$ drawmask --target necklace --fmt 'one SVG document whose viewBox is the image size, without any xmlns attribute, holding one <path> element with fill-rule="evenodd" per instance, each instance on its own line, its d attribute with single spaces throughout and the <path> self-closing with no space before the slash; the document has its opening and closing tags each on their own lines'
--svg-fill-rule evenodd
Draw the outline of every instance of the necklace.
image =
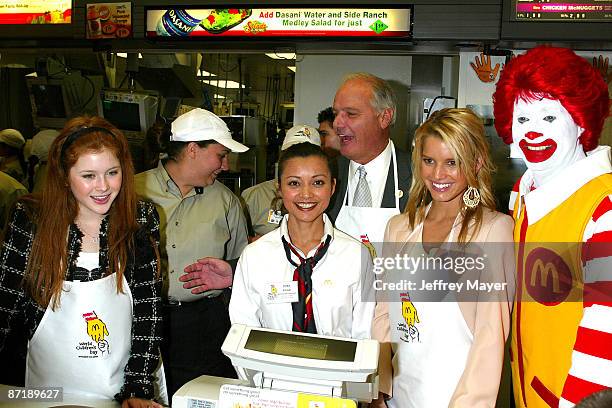
<svg viewBox="0 0 612 408">
<path fill-rule="evenodd" d="M 77 223 L 76 225 L 82 233 L 83 235 L 83 239 L 88 241 L 94 244 L 98 244 L 99 242 L 99 233 L 93 234 L 85 230 L 81 224 Z"/>
</svg>

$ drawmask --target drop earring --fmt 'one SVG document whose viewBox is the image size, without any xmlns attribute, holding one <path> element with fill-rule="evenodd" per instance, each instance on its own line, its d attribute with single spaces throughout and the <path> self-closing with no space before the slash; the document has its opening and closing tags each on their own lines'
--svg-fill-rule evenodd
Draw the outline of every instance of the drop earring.
<svg viewBox="0 0 612 408">
<path fill-rule="evenodd" d="M 472 209 L 476 208 L 479 205 L 480 201 L 480 194 L 477 188 L 470 186 L 469 185 L 463 195 L 463 201 L 466 207 Z"/>
</svg>

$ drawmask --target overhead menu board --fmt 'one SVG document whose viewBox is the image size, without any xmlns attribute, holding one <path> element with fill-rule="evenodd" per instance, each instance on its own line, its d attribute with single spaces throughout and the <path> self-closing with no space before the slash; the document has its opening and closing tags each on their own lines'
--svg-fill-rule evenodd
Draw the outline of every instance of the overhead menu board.
<svg viewBox="0 0 612 408">
<path fill-rule="evenodd" d="M 13 25 L 18 24 L 71 24 L 72 0 L 3 0 L 0 4 L 0 24 L 3 25 L 9 24 Z"/>
<path fill-rule="evenodd" d="M 575 0 L 571 1 L 555 0 L 514 0 L 515 10 L 514 21 L 552 21 L 599 22 L 612 22 L 612 0 Z"/>
<path fill-rule="evenodd" d="M 381 8 L 351 8 L 347 9 L 323 8 L 280 8 L 245 9 L 234 8 L 224 9 L 203 9 L 199 8 L 187 9 L 148 9 L 146 19 L 148 37 L 181 37 L 185 38 L 210 37 L 378 37 L 411 37 L 411 9 Z"/>
<path fill-rule="evenodd" d="M 87 21 L 86 38 L 91 39 L 102 39 L 123 38 L 130 37 L 132 34 L 131 2 L 123 2 L 121 3 L 96 3 L 87 5 Z"/>
</svg>

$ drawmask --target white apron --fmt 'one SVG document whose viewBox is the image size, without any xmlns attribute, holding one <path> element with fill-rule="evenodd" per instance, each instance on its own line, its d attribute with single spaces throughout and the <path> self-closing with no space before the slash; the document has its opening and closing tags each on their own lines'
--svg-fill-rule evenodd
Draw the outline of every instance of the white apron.
<svg viewBox="0 0 612 408">
<path fill-rule="evenodd" d="M 124 370 L 130 356 L 133 313 L 132 293 L 124 276 L 123 279 L 123 293 L 116 293 L 116 275 L 112 274 L 101 279 L 87 282 L 64 281 L 60 305 L 54 312 L 49 305 L 28 346 L 25 387 L 37 387 L 62 386 L 64 393 L 81 395 L 91 398 L 113 399 L 120 390 L 124 382 Z M 167 401 L 165 381 L 161 364 L 156 373 L 157 380 L 155 386 L 156 395 Z"/>
<path fill-rule="evenodd" d="M 335 222 L 335 227 L 367 245 L 372 250 L 372 246 L 367 244 L 374 243 L 378 246 L 383 242 L 385 229 L 390 218 L 400 213 L 399 200 L 402 193 L 399 189 L 398 182 L 397 160 L 394 147 L 392 143 L 392 159 L 394 167 L 394 185 L 395 207 L 389 208 L 359 207 L 352 206 L 347 205 L 348 185 L 345 194 L 342 206 Z M 376 253 L 372 254 L 373 258 L 377 253 L 381 253 L 380 248 L 376 248 Z"/>
<path fill-rule="evenodd" d="M 401 310 L 406 306 L 400 298 L 389 304 L 389 317 L 391 340 L 394 356 L 392 362 L 394 375 L 393 380 L 393 398 L 386 403 L 391 408 L 447 408 L 465 368 L 469 351 L 473 341 L 473 336 L 456 301 L 448 300 L 441 302 L 411 302 L 418 315 L 419 323 L 412 320 L 409 325 Z M 422 251 L 422 222 L 411 234 L 407 241 L 415 234 L 419 234 L 421 238 L 416 242 L 409 242 L 414 248 L 413 256 L 418 256 L 418 251 Z"/>
</svg>

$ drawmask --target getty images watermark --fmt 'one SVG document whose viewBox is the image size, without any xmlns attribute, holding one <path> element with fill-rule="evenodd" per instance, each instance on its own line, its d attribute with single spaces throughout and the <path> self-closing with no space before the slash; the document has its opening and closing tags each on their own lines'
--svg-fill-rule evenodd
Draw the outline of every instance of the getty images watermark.
<svg viewBox="0 0 612 408">
<path fill-rule="evenodd" d="M 514 295 L 514 247 L 513 243 L 495 244 L 469 244 L 465 245 L 453 243 L 428 244 L 418 243 L 387 243 L 370 245 L 369 252 L 364 252 L 363 259 L 371 258 L 374 279 L 372 283 L 377 301 L 400 302 L 409 292 L 411 300 L 432 302 L 449 301 L 506 301 Z"/>
<path fill-rule="evenodd" d="M 475 271 L 480 274 L 486 269 L 486 255 L 473 257 L 467 256 L 431 256 L 423 254 L 417 257 L 397 254 L 393 257 L 373 257 L 373 272 L 378 275 L 389 270 L 402 272 L 413 275 L 425 271 L 451 271 L 459 275 Z M 401 279 L 397 281 L 386 282 L 382 279 L 375 279 L 374 284 L 375 290 L 448 290 L 460 292 L 464 289 L 469 290 L 484 290 L 488 292 L 495 290 L 506 290 L 508 282 L 484 282 L 478 278 L 469 280 L 453 282 L 440 279 L 431 280 L 424 276 L 419 282 L 412 279 Z"/>
<path fill-rule="evenodd" d="M 447 301 L 511 301 L 519 290 L 522 302 L 536 302 L 551 306 L 563 302 L 612 302 L 612 293 L 597 282 L 606 281 L 612 268 L 612 243 L 570 243 L 564 242 L 546 243 L 538 242 L 520 243 L 471 243 L 467 244 L 449 243 L 428 244 L 416 242 L 412 243 L 373 243 L 362 254 L 362 262 L 370 262 L 374 277 L 372 283 L 377 301 L 400 302 L 408 295 L 412 301 L 434 302 Z"/>
</svg>

